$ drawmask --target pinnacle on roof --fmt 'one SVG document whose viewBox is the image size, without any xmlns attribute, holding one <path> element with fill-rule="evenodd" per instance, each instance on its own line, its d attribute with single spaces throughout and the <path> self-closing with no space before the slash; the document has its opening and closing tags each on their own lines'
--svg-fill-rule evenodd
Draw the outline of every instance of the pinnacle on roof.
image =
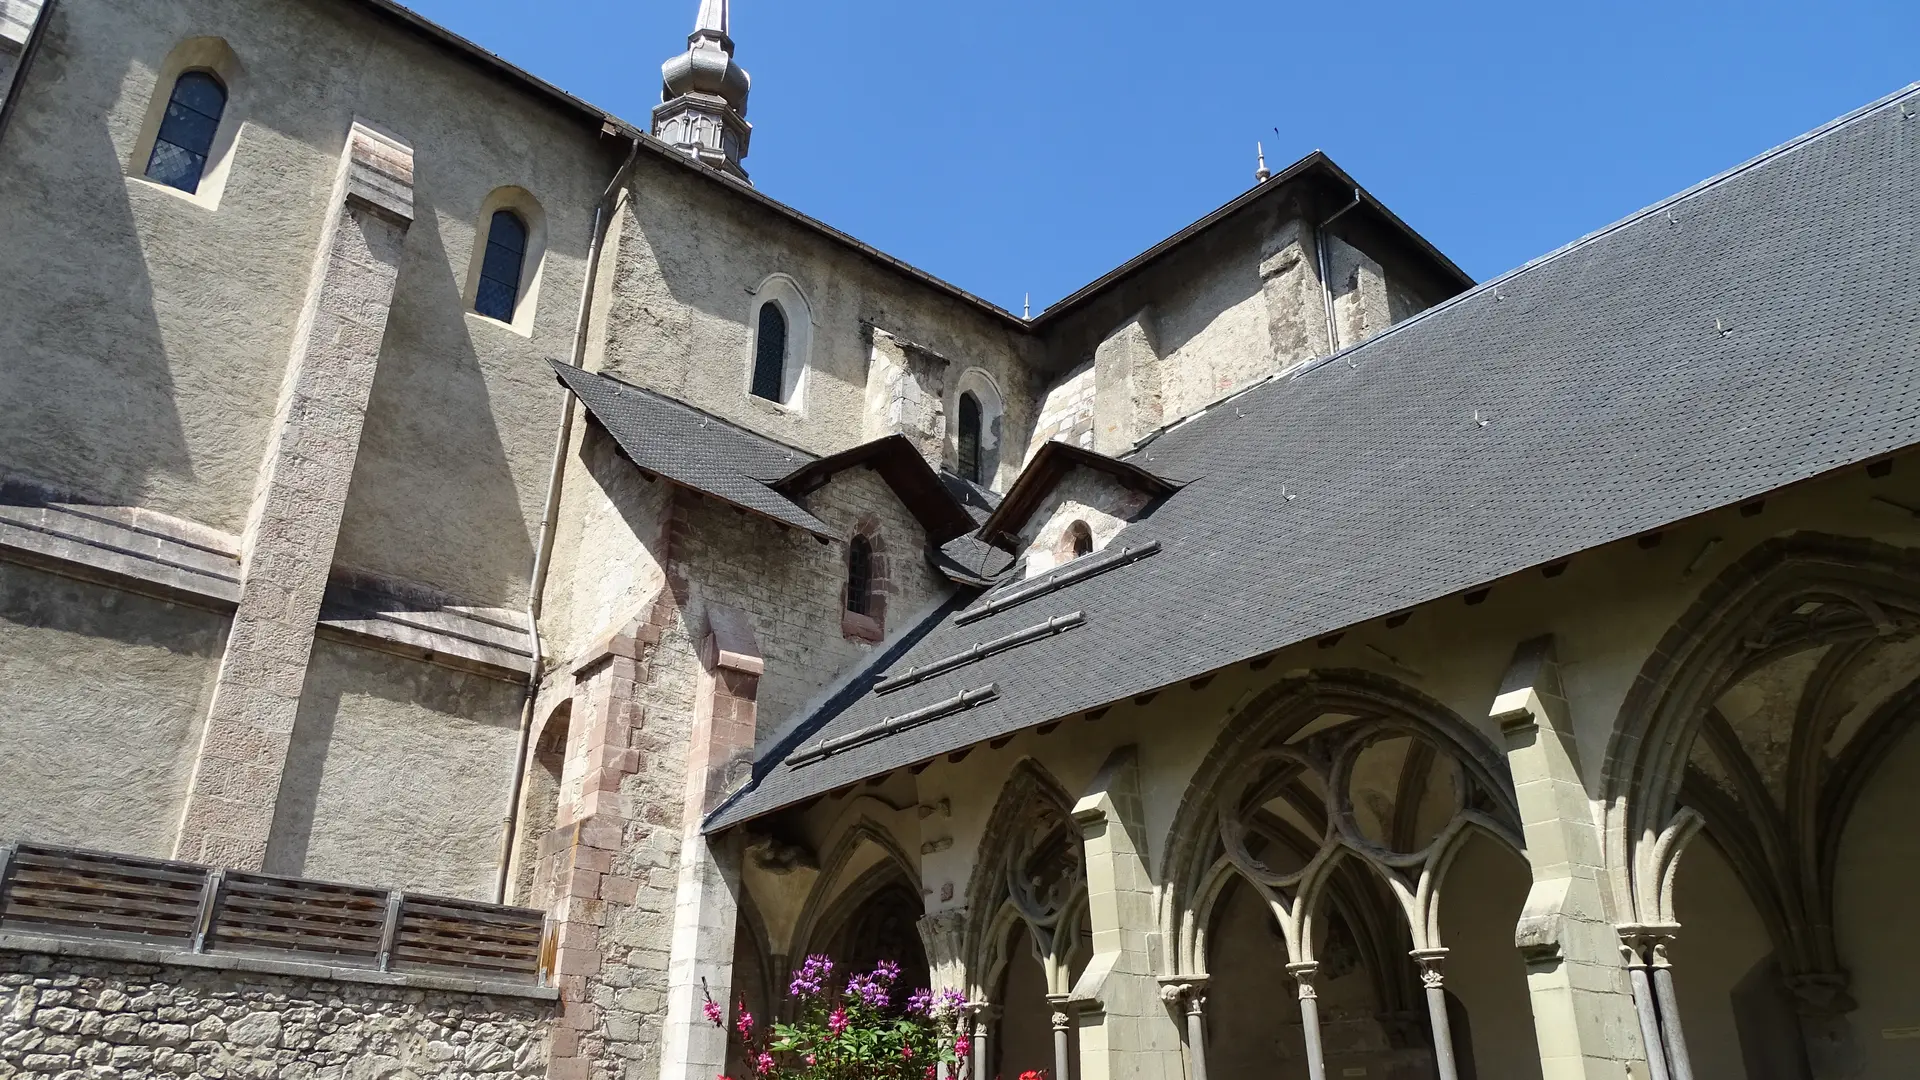
<svg viewBox="0 0 1920 1080">
<path fill-rule="evenodd" d="M 750 89 L 750 77 L 734 58 L 734 43 L 730 35 L 730 0 L 702 0 L 686 51 L 667 60 L 662 67 L 662 104 L 653 111 L 653 135 L 698 161 L 746 179 L 740 162 L 747 154 L 751 128 L 745 120 Z"/>
</svg>

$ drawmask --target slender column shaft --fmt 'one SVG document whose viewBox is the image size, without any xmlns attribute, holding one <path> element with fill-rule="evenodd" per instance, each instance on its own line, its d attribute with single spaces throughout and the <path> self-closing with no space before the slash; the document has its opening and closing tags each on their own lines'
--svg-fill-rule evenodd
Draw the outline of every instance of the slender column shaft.
<svg viewBox="0 0 1920 1080">
<path fill-rule="evenodd" d="M 1671 1080 L 1693 1080 L 1689 1055 L 1683 1032 L 1671 966 L 1666 954 L 1666 942 L 1657 940 L 1652 945 L 1652 979 L 1662 1032 L 1668 1051 Z"/>
<path fill-rule="evenodd" d="M 1203 1011 L 1206 991 L 1202 986 L 1187 990 L 1187 1020 L 1190 1060 L 1190 1080 L 1207 1080 L 1205 1027 Z"/>
<path fill-rule="evenodd" d="M 1672 1080 L 1668 1067 L 1665 1047 L 1647 965 L 1636 947 L 1630 942 L 1622 945 L 1622 951 L 1629 969 L 1629 977 L 1652 1080 Z"/>
<path fill-rule="evenodd" d="M 1072 1080 L 1069 1032 L 1072 1020 L 1071 1014 L 1063 1008 L 1052 1014 L 1055 1071 L 1053 1080 Z"/>
<path fill-rule="evenodd" d="M 1434 1046 L 1436 1068 L 1439 1080 L 1457 1080 L 1458 1072 L 1451 1035 L 1447 1000 L 1444 984 L 1443 963 L 1448 950 L 1442 948 L 1413 950 L 1412 954 L 1418 964 L 1428 1006 Z"/>
<path fill-rule="evenodd" d="M 1327 1080 L 1317 1004 L 1317 994 L 1313 981 L 1317 968 L 1317 962 L 1288 963 L 1287 969 L 1298 985 L 1299 1005 L 1302 1021 L 1309 1080 Z"/>
<path fill-rule="evenodd" d="M 989 1048 L 993 1009 L 985 1003 L 973 1003 L 970 1007 L 973 1020 L 971 1067 L 974 1080 L 992 1075 Z"/>
</svg>

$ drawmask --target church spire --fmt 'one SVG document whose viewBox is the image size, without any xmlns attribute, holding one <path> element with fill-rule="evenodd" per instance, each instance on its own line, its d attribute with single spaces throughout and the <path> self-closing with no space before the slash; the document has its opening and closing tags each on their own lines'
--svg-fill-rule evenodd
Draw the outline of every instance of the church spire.
<svg viewBox="0 0 1920 1080">
<path fill-rule="evenodd" d="M 747 155 L 751 129 L 745 118 L 751 82 L 746 72 L 733 58 L 734 44 L 730 34 L 730 0 L 701 0 L 694 31 L 689 37 L 687 51 L 668 60 L 662 67 L 662 103 L 653 112 L 653 135 L 696 160 L 744 179 L 746 174 L 740 162 Z"/>
</svg>

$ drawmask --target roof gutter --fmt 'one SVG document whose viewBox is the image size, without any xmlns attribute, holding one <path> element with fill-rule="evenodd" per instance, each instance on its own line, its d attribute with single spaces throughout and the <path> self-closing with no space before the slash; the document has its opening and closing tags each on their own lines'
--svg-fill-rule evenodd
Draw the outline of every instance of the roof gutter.
<svg viewBox="0 0 1920 1080">
<path fill-rule="evenodd" d="M 556 437 L 550 461 L 547 487 L 525 609 L 531 661 L 520 721 L 515 765 L 502 825 L 502 843 L 497 864 L 493 903 L 503 904 L 520 822 L 519 811 L 529 755 L 532 721 L 544 669 L 544 649 L 538 625 L 543 605 L 544 589 L 550 570 L 567 447 L 570 443 L 575 394 L 564 388 Z M 619 192 L 637 158 L 639 143 L 631 139 L 627 156 L 594 207 L 582 287 L 571 348 L 570 365 L 582 367 L 588 339 L 593 294 L 596 287 L 602 248 Z"/>
<path fill-rule="evenodd" d="M 1315 229 L 1315 248 L 1324 304 L 1327 345 L 1329 356 L 1339 350 L 1339 344 L 1332 287 L 1330 279 L 1330 257 L 1328 253 L 1328 227 L 1336 220 L 1362 203 L 1362 196 L 1359 187 L 1354 187 L 1351 201 L 1321 222 Z"/>
<path fill-rule="evenodd" d="M 18 101 L 25 87 L 28 74 L 37 53 L 48 32 L 52 12 L 58 0 L 45 0 L 23 45 L 9 86 L 5 88 L 5 98 L 0 100 L 0 141 L 4 141 L 5 135 Z"/>
</svg>

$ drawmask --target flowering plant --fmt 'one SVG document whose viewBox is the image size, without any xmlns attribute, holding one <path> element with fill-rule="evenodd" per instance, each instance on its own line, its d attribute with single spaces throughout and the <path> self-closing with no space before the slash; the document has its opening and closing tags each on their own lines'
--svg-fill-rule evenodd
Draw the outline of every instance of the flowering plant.
<svg viewBox="0 0 1920 1080">
<path fill-rule="evenodd" d="M 794 1022 L 758 1026 L 741 1001 L 733 1025 L 758 1080 L 931 1080 L 939 1063 L 963 1063 L 970 1049 L 968 1037 L 961 1031 L 962 995 L 950 989 L 936 994 L 922 987 L 900 998 L 900 965 L 882 960 L 871 973 L 854 974 L 841 985 L 834 978 L 834 962 L 824 955 L 809 956 L 790 982 L 789 994 L 794 1003 Z M 726 1027 L 725 1009 L 710 999 L 706 1003 L 706 1018 L 717 1026 Z"/>
</svg>

